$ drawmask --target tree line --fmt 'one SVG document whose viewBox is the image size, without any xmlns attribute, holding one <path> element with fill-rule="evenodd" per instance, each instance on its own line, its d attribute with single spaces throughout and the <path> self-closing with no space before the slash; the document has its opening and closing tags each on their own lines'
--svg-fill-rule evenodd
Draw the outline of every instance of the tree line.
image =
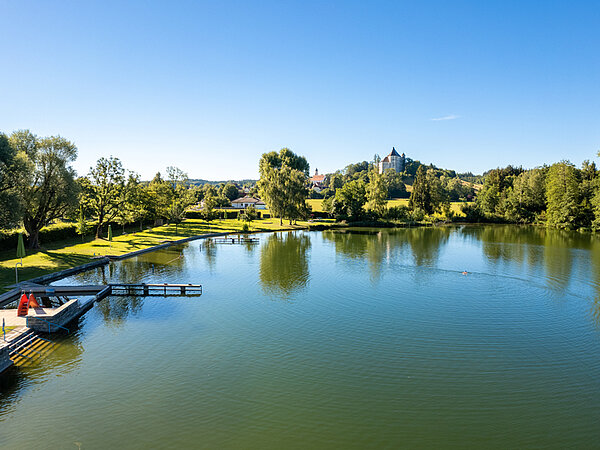
<svg viewBox="0 0 600 450">
<path fill-rule="evenodd" d="M 350 165 L 327 176 L 326 185 L 319 192 L 308 188 L 308 162 L 285 147 L 278 156 L 275 152 L 263 155 L 260 162 L 261 176 L 259 191 L 276 216 L 292 220 L 309 217 L 310 212 L 305 205 L 305 198 L 323 198 L 323 208 L 331 217 L 352 222 L 365 221 L 420 221 L 441 215 L 450 220 L 474 222 L 498 222 L 527 224 L 540 223 L 555 228 L 600 230 L 600 177 L 594 162 L 584 161 L 579 169 L 568 160 L 527 170 L 512 166 L 489 170 L 482 175 L 458 174 L 454 171 L 425 165 L 408 157 L 404 173 L 389 169 L 380 174 L 378 170 L 378 155 L 370 162 L 365 161 Z M 389 198 L 409 198 L 407 206 L 387 207 Z M 461 218 L 451 211 L 451 202 L 464 201 Z M 483 183 L 480 192 L 475 191 L 475 183 Z M 409 182 L 412 186 L 409 194 L 406 187 Z"/>
<path fill-rule="evenodd" d="M 139 175 L 133 171 L 125 169 L 121 161 L 116 157 L 100 158 L 86 175 L 78 177 L 72 166 L 77 157 L 77 147 L 70 141 L 60 136 L 39 137 L 27 130 L 19 130 L 7 135 L 0 132 L 0 228 L 6 229 L 21 226 L 25 228 L 30 248 L 39 248 L 39 233 L 41 229 L 60 219 L 76 222 L 78 234 L 84 235 L 91 232 L 89 222 L 94 222 L 94 235 L 102 238 L 107 224 L 112 222 L 124 226 L 139 222 L 140 230 L 144 223 L 166 220 L 177 225 L 184 219 L 186 210 L 190 205 L 203 201 L 205 205 L 204 213 L 207 219 L 214 218 L 214 207 L 227 206 L 242 194 L 239 187 L 232 183 L 197 186 L 189 183 L 187 174 L 177 167 L 167 167 L 165 179 L 159 172 L 150 182 L 142 182 Z"/>
<path fill-rule="evenodd" d="M 258 183 L 258 192 L 269 208 L 273 217 L 280 217 L 280 225 L 285 218 L 291 223 L 296 220 L 309 218 L 311 212 L 306 203 L 306 198 L 323 198 L 323 208 L 330 216 L 340 220 L 353 221 L 386 219 L 391 220 L 420 220 L 437 212 L 444 212 L 450 216 L 450 202 L 469 199 L 475 194 L 472 185 L 459 179 L 454 171 L 440 169 L 432 165 L 427 166 L 407 158 L 406 171 L 399 173 L 391 168 L 380 174 L 378 170 L 378 155 L 370 162 L 365 161 L 348 165 L 344 169 L 328 175 L 326 187 L 319 192 L 310 188 L 308 179 L 309 165 L 305 157 L 297 155 L 287 148 L 282 148 L 279 153 L 273 152 L 263 154 L 259 162 L 260 179 Z M 387 208 L 387 201 L 391 198 L 409 198 L 409 207 Z M 411 181 L 413 185 L 410 195 L 406 188 L 406 181 Z"/>
<path fill-rule="evenodd" d="M 323 208 L 331 217 L 352 222 L 373 220 L 418 221 L 442 213 L 447 219 L 455 219 L 450 207 L 451 202 L 476 199 L 462 207 L 467 221 L 482 222 L 544 223 L 555 228 L 600 230 L 600 178 L 594 162 L 584 161 L 580 168 L 567 161 L 527 170 L 511 166 L 491 170 L 480 176 L 471 173 L 461 174 L 407 158 L 405 170 L 399 173 L 390 168 L 383 173 L 378 172 L 378 154 L 369 162 L 365 161 L 350 165 L 328 176 L 326 186 L 319 192 L 310 188 L 308 160 L 286 148 L 261 155 L 259 163 L 260 180 L 254 185 L 245 186 L 247 195 L 257 195 L 266 202 L 273 217 L 292 222 L 312 215 L 305 199 L 317 196 L 323 197 Z M 94 236 L 101 238 L 108 222 L 122 225 L 154 223 L 162 219 L 178 225 L 191 205 L 202 202 L 201 216 L 209 220 L 215 217 L 215 208 L 230 205 L 231 201 L 245 194 L 241 187 L 233 183 L 193 185 L 185 172 L 175 167 L 168 167 L 164 179 L 160 172 L 149 182 L 141 182 L 139 174 L 124 168 L 121 161 L 116 157 L 100 158 L 85 176 L 78 176 L 72 166 L 77 157 L 77 146 L 61 136 L 39 137 L 27 130 L 19 130 L 8 135 L 0 133 L 0 228 L 25 227 L 30 248 L 39 248 L 39 230 L 58 220 L 76 222 L 79 235 L 90 233 L 90 222 L 94 223 Z M 408 198 L 408 206 L 387 207 L 389 198 Z M 484 182 L 481 191 L 476 194 L 473 181 Z"/>
<path fill-rule="evenodd" d="M 477 197 L 475 204 L 465 209 L 468 218 L 474 221 L 500 221 L 518 223 L 544 223 L 551 227 L 565 229 L 590 229 L 596 231 L 600 230 L 600 177 L 595 163 L 586 159 L 579 168 L 569 161 L 563 161 L 553 164 L 526 170 L 521 167 L 508 166 L 491 170 L 485 176 L 483 188 Z"/>
</svg>

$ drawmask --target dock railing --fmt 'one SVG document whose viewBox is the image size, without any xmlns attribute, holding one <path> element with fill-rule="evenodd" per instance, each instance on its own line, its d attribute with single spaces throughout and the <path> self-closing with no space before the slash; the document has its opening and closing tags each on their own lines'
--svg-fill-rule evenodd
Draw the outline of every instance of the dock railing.
<svg viewBox="0 0 600 450">
<path fill-rule="evenodd" d="M 110 284 L 112 289 L 111 296 L 128 296 L 132 295 L 147 296 L 202 296 L 202 285 L 198 284 L 170 284 L 166 283 L 162 284 L 148 284 L 144 283 L 140 284 Z"/>
</svg>

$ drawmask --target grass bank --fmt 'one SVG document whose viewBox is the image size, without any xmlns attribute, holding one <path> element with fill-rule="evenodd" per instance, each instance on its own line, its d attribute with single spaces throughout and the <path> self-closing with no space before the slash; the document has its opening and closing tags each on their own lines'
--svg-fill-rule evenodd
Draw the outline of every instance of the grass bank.
<svg viewBox="0 0 600 450">
<path fill-rule="evenodd" d="M 134 233 L 120 234 L 116 230 L 112 243 L 105 239 L 87 239 L 82 242 L 80 238 L 51 243 L 42 243 L 42 248 L 33 252 L 28 250 L 27 255 L 23 260 L 23 268 L 19 267 L 19 281 L 23 281 L 54 272 L 70 268 L 91 262 L 95 257 L 112 255 L 117 256 L 155 246 L 167 242 L 208 233 L 229 232 L 237 232 L 242 231 L 243 223 L 233 219 L 208 221 L 197 219 L 187 219 L 177 227 L 177 234 L 175 225 L 166 225 Z M 0 292 L 7 291 L 9 286 L 15 283 L 15 264 L 21 261 L 16 256 L 16 250 L 0 252 Z M 286 222 L 280 227 L 278 219 L 265 219 L 249 222 L 249 231 L 273 231 L 294 228 L 305 228 L 309 226 L 308 222 L 299 222 L 294 226 L 290 226 Z"/>
<path fill-rule="evenodd" d="M 323 212 L 322 204 L 323 200 L 319 199 L 307 199 L 307 204 L 311 206 L 312 210 L 318 212 Z M 451 202 L 451 210 L 455 215 L 460 216 L 464 216 L 464 214 L 461 210 L 462 206 L 469 203 L 461 202 Z M 408 199 L 393 199 L 387 201 L 387 207 L 408 206 Z"/>
</svg>

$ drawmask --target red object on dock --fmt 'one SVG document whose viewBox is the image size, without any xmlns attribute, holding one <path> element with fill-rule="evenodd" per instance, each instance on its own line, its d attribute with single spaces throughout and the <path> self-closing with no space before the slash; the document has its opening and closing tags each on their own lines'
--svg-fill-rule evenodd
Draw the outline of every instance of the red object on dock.
<svg viewBox="0 0 600 450">
<path fill-rule="evenodd" d="M 33 307 L 40 307 L 39 303 L 38 303 L 33 294 L 34 293 L 30 293 L 28 306 Z"/>
<path fill-rule="evenodd" d="M 19 304 L 17 310 L 17 316 L 25 316 L 28 314 L 29 300 L 26 294 L 23 293 L 20 299 Z"/>
</svg>

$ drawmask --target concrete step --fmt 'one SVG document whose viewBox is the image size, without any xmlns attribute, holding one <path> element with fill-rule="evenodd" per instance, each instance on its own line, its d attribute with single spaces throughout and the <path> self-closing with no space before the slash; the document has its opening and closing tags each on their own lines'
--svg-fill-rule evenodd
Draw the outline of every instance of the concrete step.
<svg viewBox="0 0 600 450">
<path fill-rule="evenodd" d="M 13 362 L 17 367 L 36 362 L 49 354 L 58 344 L 36 336 L 34 336 L 31 340 L 27 340 L 26 344 L 15 350 L 10 357 Z"/>
</svg>

